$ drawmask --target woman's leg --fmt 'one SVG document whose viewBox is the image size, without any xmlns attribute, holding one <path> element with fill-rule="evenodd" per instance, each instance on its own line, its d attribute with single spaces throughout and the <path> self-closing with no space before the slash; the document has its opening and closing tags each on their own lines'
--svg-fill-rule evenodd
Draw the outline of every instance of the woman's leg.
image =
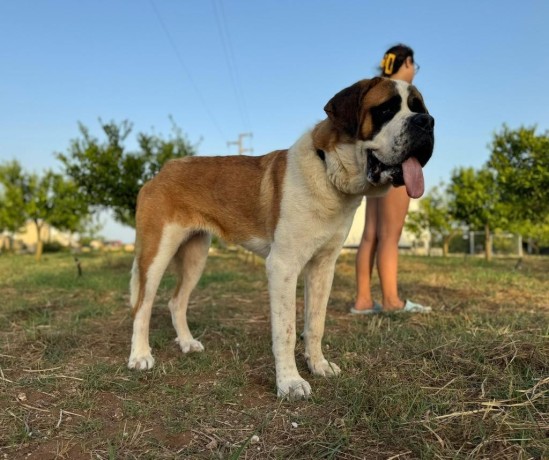
<svg viewBox="0 0 549 460">
<path fill-rule="evenodd" d="M 373 302 L 371 294 L 371 278 L 376 251 L 377 241 L 376 232 L 377 234 L 377 221 L 379 197 L 369 197 L 367 200 L 365 218 L 365 224 L 361 240 L 358 249 L 356 259 L 356 279 L 357 293 L 354 309 L 359 310 L 371 309 L 373 306 Z"/>
<path fill-rule="evenodd" d="M 401 235 L 410 200 L 404 187 L 397 188 L 391 188 L 387 195 L 379 198 L 377 217 L 377 267 L 380 280 L 383 299 L 382 300 L 384 310 L 392 310 L 399 309 L 404 307 L 404 301 L 399 298 L 398 291 L 397 277 L 398 271 L 398 243 Z"/>
</svg>

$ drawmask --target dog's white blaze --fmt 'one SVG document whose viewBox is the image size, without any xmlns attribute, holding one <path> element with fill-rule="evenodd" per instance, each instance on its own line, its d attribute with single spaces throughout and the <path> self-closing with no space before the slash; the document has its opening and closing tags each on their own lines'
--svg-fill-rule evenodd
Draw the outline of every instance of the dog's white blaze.
<svg viewBox="0 0 549 460">
<path fill-rule="evenodd" d="M 396 87 L 401 97 L 401 104 L 399 112 L 393 117 L 389 123 L 385 124 L 382 128 L 372 140 L 367 141 L 363 144 L 365 148 L 375 151 L 377 158 L 387 165 L 400 164 L 402 161 L 402 155 L 405 148 L 407 139 L 406 126 L 407 120 L 413 113 L 409 108 L 407 103 L 409 90 L 409 84 L 403 81 L 395 80 Z M 391 176 L 382 173 L 380 183 L 389 182 Z"/>
</svg>

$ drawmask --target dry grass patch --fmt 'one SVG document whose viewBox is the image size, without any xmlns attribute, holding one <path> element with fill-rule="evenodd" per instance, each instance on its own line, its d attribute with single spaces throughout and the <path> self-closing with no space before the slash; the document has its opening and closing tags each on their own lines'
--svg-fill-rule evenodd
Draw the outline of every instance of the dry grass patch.
<svg viewBox="0 0 549 460">
<path fill-rule="evenodd" d="M 151 342 L 157 363 L 152 371 L 141 373 L 126 369 L 132 327 L 127 294 L 131 256 L 121 254 L 81 256 L 85 276 L 79 278 L 70 255 L 55 254 L 37 265 L 31 257 L 0 256 L 0 299 L 0 454 L 7 458 L 66 459 L 161 458 L 334 458 L 343 459 L 366 458 L 543 458 L 549 456 L 549 293 L 549 259 L 527 257 L 518 271 L 513 260 L 497 260 L 491 265 L 475 258 L 401 258 L 401 284 L 403 295 L 434 307 L 434 314 L 421 316 L 387 315 L 358 319 L 347 314 L 354 295 L 354 254 L 343 254 L 339 260 L 329 308 L 324 346 L 326 355 L 341 365 L 342 376 L 331 380 L 308 376 L 300 342 L 297 349 L 300 372 L 312 382 L 314 396 L 308 401 L 293 403 L 276 400 L 274 368 L 271 350 L 267 287 L 261 262 L 225 250 L 211 256 L 206 272 L 193 296 L 189 312 L 190 326 L 206 347 L 205 353 L 182 356 L 175 342 L 167 301 L 175 281 L 168 275 L 161 285 L 151 325 Z M 302 326 L 302 286 L 298 288 L 298 323 Z"/>
</svg>

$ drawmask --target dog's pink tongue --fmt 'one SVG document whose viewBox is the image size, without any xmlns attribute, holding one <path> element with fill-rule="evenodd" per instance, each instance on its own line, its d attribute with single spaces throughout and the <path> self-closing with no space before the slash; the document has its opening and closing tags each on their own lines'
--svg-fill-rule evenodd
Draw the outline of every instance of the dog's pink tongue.
<svg viewBox="0 0 549 460">
<path fill-rule="evenodd" d="M 403 176 L 406 188 L 407 194 L 412 198 L 418 198 L 422 196 L 424 192 L 424 179 L 423 175 L 422 168 L 418 160 L 414 157 L 410 157 L 402 164 L 403 172 Z"/>
</svg>

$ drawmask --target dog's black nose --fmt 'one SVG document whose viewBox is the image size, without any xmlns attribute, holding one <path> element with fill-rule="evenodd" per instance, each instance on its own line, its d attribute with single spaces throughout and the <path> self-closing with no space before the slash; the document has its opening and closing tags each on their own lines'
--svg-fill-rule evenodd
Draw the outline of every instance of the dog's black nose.
<svg viewBox="0 0 549 460">
<path fill-rule="evenodd" d="M 434 127 L 434 118 L 428 114 L 416 114 L 412 116 L 410 121 L 415 125 L 420 128 L 427 130 L 432 130 Z"/>
</svg>

